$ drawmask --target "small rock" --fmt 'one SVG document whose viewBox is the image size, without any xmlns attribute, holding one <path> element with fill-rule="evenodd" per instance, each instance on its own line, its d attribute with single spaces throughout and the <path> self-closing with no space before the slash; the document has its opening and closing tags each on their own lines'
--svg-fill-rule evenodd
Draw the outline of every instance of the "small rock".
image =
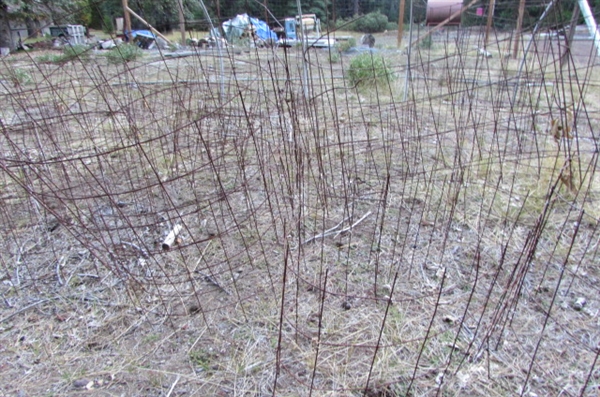
<svg viewBox="0 0 600 397">
<path fill-rule="evenodd" d="M 453 324 L 457 322 L 457 319 L 455 317 L 448 315 L 443 318 L 444 323 L 445 322 L 451 324 Z"/>
<path fill-rule="evenodd" d="M 351 305 L 348 301 L 344 301 L 341 306 L 344 310 L 348 310 L 351 309 L 352 306 Z"/>
<path fill-rule="evenodd" d="M 73 386 L 76 388 L 84 388 L 88 386 L 91 382 L 93 385 L 93 381 L 86 379 L 78 379 L 73 382 Z"/>
<path fill-rule="evenodd" d="M 576 299 L 576 300 L 573 304 L 573 308 L 578 311 L 581 311 L 586 304 L 587 302 L 585 298 L 581 297 L 580 297 Z"/>
</svg>

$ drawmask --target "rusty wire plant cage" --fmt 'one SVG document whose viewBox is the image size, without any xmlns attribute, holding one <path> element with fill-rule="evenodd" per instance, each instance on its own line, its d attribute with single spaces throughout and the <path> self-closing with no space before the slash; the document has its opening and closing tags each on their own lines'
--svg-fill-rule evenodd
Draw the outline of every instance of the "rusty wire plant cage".
<svg viewBox="0 0 600 397">
<path fill-rule="evenodd" d="M 597 173 L 600 136 L 599 63 L 587 43 L 577 42 L 561 67 L 561 42 L 548 35 L 529 35 L 519 60 L 504 56 L 511 48 L 511 33 L 494 34 L 487 47 L 493 58 L 478 52 L 484 39 L 481 29 L 451 30 L 429 48 L 414 46 L 409 66 L 406 52 L 395 50 L 395 34 L 378 33 L 376 52 L 364 47 L 332 57 L 333 49 L 232 47 L 147 52 L 141 59 L 115 64 L 98 51 L 57 64 L 23 52 L 0 60 L 0 395 L 72 395 L 85 392 L 107 395 L 293 396 L 590 395 L 598 394 L 600 341 L 600 181 Z M 351 84 L 346 73 L 358 56 L 368 59 L 372 54 L 396 76 L 412 75 L 404 101 L 404 78 L 390 78 L 371 85 Z M 436 2 L 431 21 L 447 18 L 457 3 Z M 361 62 L 362 73 L 377 63 Z"/>
</svg>

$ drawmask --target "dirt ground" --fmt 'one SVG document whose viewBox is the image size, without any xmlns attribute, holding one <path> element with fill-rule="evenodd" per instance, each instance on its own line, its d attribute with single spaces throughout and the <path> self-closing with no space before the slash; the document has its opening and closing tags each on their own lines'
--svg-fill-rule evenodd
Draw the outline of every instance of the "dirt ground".
<svg viewBox="0 0 600 397">
<path fill-rule="evenodd" d="M 482 31 L 447 28 L 409 53 L 396 49 L 396 31 L 377 35 L 373 61 L 381 56 L 391 73 L 382 83 L 365 86 L 347 79 L 353 60 L 368 49 L 353 51 L 243 48 L 171 53 L 148 52 L 137 61 L 113 65 L 97 50 L 64 63 L 40 62 L 38 52 L 1 59 L 5 67 L 0 78 L 0 245 L 0 395 L 13 396 L 285 396 L 598 395 L 599 294 L 598 233 L 600 186 L 596 173 L 599 118 L 597 67 L 579 42 L 569 68 L 560 70 L 557 53 L 540 38 L 524 61 L 504 56 L 511 46 L 509 34 L 493 34 L 488 57 L 481 53 Z M 180 229 L 171 246 L 163 246 L 170 232 Z"/>
</svg>

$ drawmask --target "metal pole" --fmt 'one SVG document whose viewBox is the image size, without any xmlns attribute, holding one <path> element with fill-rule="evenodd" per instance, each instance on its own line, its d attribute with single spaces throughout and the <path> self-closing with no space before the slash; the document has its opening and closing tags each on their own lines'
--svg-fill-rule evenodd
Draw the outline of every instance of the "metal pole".
<svg viewBox="0 0 600 397">
<path fill-rule="evenodd" d="M 179 0 L 178 3 L 179 25 L 181 36 L 181 45 L 184 46 L 186 45 L 185 22 L 184 12 L 183 5 L 183 0 Z"/>
<path fill-rule="evenodd" d="M 598 31 L 597 25 L 588 3 L 587 0 L 579 0 L 578 3 L 585 20 L 587 26 L 591 36 L 593 37 L 594 43 L 597 49 L 598 54 L 600 57 L 600 34 Z"/>
</svg>

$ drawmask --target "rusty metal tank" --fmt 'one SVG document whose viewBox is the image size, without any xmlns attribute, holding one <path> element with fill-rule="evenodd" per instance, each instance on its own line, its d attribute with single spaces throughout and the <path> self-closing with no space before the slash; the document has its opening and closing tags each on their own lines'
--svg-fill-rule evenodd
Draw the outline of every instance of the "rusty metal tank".
<svg viewBox="0 0 600 397">
<path fill-rule="evenodd" d="M 461 9 L 463 4 L 461 0 L 428 0 L 427 4 L 426 23 L 429 26 L 434 26 L 439 24 L 445 20 L 453 14 Z M 460 25 L 461 19 L 461 14 L 459 14 L 446 25 Z"/>
</svg>

